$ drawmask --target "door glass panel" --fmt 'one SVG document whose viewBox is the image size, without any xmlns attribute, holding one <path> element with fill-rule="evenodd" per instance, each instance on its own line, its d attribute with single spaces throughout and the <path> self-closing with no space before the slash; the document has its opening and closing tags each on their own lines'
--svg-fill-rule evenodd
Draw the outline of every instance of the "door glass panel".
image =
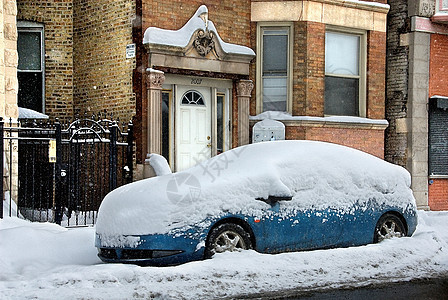
<svg viewBox="0 0 448 300">
<path fill-rule="evenodd" d="M 169 154 L 170 153 L 169 149 L 170 141 L 170 126 L 169 122 L 170 118 L 170 112 L 169 108 L 170 104 L 171 92 L 169 91 L 163 91 L 162 94 L 162 154 L 169 163 L 170 159 Z"/>
<path fill-rule="evenodd" d="M 225 96 L 222 94 L 218 94 L 217 97 L 217 154 L 223 153 L 224 149 L 224 143 L 225 139 L 224 135 L 225 125 L 225 113 L 224 115 L 225 109 Z"/>
<path fill-rule="evenodd" d="M 183 95 L 181 103 L 184 105 L 205 105 L 203 97 L 199 92 L 191 90 L 192 91 L 188 91 Z"/>
</svg>

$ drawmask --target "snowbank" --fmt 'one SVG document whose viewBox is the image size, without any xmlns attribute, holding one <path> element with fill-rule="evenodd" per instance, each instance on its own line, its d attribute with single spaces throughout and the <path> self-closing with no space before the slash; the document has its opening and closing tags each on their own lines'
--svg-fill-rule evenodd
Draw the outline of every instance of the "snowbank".
<svg viewBox="0 0 448 300">
<path fill-rule="evenodd" d="M 97 251 L 94 247 L 94 228 L 88 228 L 67 229 L 55 224 L 47 223 L 34 223 L 13 217 L 5 217 L 0 223 L 0 271 L 0 280 L 12 280 L 20 278 L 23 275 L 33 277 L 58 266 L 75 265 L 91 265 L 100 261 L 96 256 Z"/>
<path fill-rule="evenodd" d="M 149 163 L 154 170 L 156 176 L 160 176 L 170 174 L 172 173 L 168 163 L 166 159 L 162 156 L 158 154 L 150 154 L 149 159 Z"/>
<path fill-rule="evenodd" d="M 289 253 L 274 255 L 262 254 L 252 251 L 219 254 L 210 260 L 193 262 L 178 266 L 162 268 L 115 264 L 99 264 L 93 242 L 94 228 L 65 229 L 53 224 L 32 223 L 12 218 L 0 219 L 0 299 L 128 299 L 132 298 L 179 299 L 207 299 L 227 297 L 239 298 L 243 294 L 280 291 L 288 289 L 309 290 L 324 288 L 357 287 L 377 283 L 385 283 L 437 276 L 448 275 L 448 212 L 429 212 L 419 211 L 419 224 L 413 237 L 387 240 L 380 243 L 357 247 Z"/>
<path fill-rule="evenodd" d="M 177 228 L 194 224 L 198 225 L 209 216 L 220 216 L 225 212 L 260 217 L 270 205 L 254 199 L 272 196 L 293 196 L 292 200 L 284 204 L 284 218 L 294 214 L 297 208 L 323 210 L 330 207 L 342 214 L 350 213 L 355 203 L 362 203 L 374 199 L 380 204 L 385 203 L 405 209 L 416 205 L 410 189 L 410 174 L 402 168 L 360 151 L 335 144 L 310 141 L 277 141 L 246 145 L 226 152 L 185 171 L 135 182 L 118 188 L 106 196 L 100 207 L 97 222 L 97 232 L 104 237 L 109 236 L 165 233 Z"/>
</svg>

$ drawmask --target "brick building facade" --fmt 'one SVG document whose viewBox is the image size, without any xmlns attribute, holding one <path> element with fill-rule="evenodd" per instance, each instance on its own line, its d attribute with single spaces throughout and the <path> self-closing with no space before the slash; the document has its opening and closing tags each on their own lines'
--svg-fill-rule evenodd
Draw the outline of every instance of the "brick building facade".
<svg viewBox="0 0 448 300">
<path fill-rule="evenodd" d="M 36 107 L 54 118 L 70 118 L 78 112 L 98 113 L 105 110 L 126 120 L 134 116 L 137 152 L 136 162 L 143 168 L 147 153 L 160 153 L 166 157 L 174 170 L 180 170 L 195 161 L 250 142 L 252 125 L 266 117 L 274 118 L 286 125 L 286 139 L 305 139 L 320 140 L 342 144 L 362 150 L 384 158 L 385 104 L 384 86 L 386 74 L 385 63 L 386 20 L 389 7 L 384 0 L 351 2 L 339 0 L 287 1 L 260 0 L 246 1 L 229 0 L 223 1 L 138 0 L 100 1 L 87 0 L 41 1 L 18 0 L 19 35 L 30 38 L 23 42 L 35 43 L 31 37 L 41 36 L 43 42 L 34 46 L 42 50 L 41 68 L 34 69 L 39 61 L 30 61 L 25 77 L 34 74 L 32 79 L 43 77 L 41 104 Z M 203 142 L 193 151 L 182 153 L 182 134 L 202 133 Z M 185 39 L 185 43 L 158 40 L 156 35 L 161 32 Z M 125 48 L 134 43 L 136 48 L 136 57 L 126 58 Z M 188 123 L 192 114 L 201 115 L 205 124 Z M 190 156 L 188 163 L 180 163 L 186 156 Z M 194 126 L 205 130 L 195 132 Z M 33 97 L 22 102 L 36 101 Z M 192 27 L 182 28 L 189 22 Z"/>
<path fill-rule="evenodd" d="M 24 72 L 19 68 L 19 79 L 23 93 L 19 93 L 19 104 L 45 113 L 51 117 L 66 120 L 72 119 L 75 114 L 95 114 L 106 111 L 126 121 L 131 119 L 135 114 L 135 102 L 132 85 L 132 78 L 135 67 L 135 58 L 126 58 L 126 46 L 132 43 L 132 23 L 135 17 L 135 1 L 127 0 L 116 1 L 66 0 L 59 1 L 49 0 L 43 1 L 17 0 L 18 13 L 17 17 L 19 36 L 24 41 L 19 46 L 19 52 L 24 51 L 23 57 L 27 55 L 26 48 L 42 51 L 41 73 L 35 72 L 34 76 L 43 76 L 43 82 L 37 81 L 31 87 L 26 84 L 31 79 L 26 76 L 36 69 L 34 62 L 23 63 Z M 30 91 L 41 96 L 28 99 Z"/>
<path fill-rule="evenodd" d="M 446 126 L 448 119 L 448 76 L 446 71 L 448 67 L 448 5 L 446 1 L 438 0 L 403 0 L 401 1 L 389 1 L 390 7 L 387 43 L 387 67 L 388 71 L 387 86 L 386 116 L 390 124 L 386 132 L 386 144 L 385 159 L 405 167 L 412 173 L 412 186 L 419 208 L 435 210 L 448 210 L 448 133 Z"/>
<path fill-rule="evenodd" d="M 166 124 L 163 117 L 154 133 L 144 131 L 148 126 L 142 125 L 142 136 L 152 136 L 143 140 L 139 159 L 143 160 L 153 140 L 160 149 L 170 148 L 165 154 L 175 171 L 179 157 L 177 141 L 180 137 L 175 124 L 179 116 L 172 112 L 183 109 L 177 102 L 185 90 L 193 90 L 196 83 L 209 81 L 207 88 L 219 90 L 211 80 L 219 79 L 228 83 L 222 92 L 227 95 L 230 128 L 223 134 L 228 140 L 228 147 L 235 147 L 249 142 L 251 130 L 254 123 L 267 117 L 275 119 L 286 124 L 286 139 L 305 139 L 320 140 L 348 145 L 384 158 L 385 103 L 384 88 L 385 83 L 386 19 L 388 8 L 384 1 L 363 2 L 325 1 L 223 1 L 218 5 L 213 1 L 170 1 L 142 0 L 142 34 L 151 35 L 152 27 L 171 32 L 181 31 L 182 26 L 194 18 L 196 9 L 203 3 L 208 7 L 207 18 L 213 22 L 219 35 L 223 41 L 247 47 L 254 50 L 256 57 L 250 62 L 249 73 L 211 71 L 197 63 L 194 67 L 170 59 L 177 56 L 179 60 L 189 57 L 212 63 L 217 60 L 226 65 L 225 59 L 218 57 L 201 57 L 185 48 L 174 50 L 169 43 L 163 45 L 146 41 L 142 47 L 142 65 L 163 72 L 166 80 L 160 84 L 161 96 L 168 105 Z M 151 114 L 151 92 L 143 86 L 137 92 L 137 111 L 144 123 Z M 247 108 L 242 109 L 238 84 L 246 80 L 252 81 L 253 87 Z M 210 137 L 211 156 L 220 151 L 221 147 L 213 137 L 219 135 L 214 124 Z M 352 51 L 352 58 L 331 69 L 331 65 L 341 57 L 336 53 L 340 50 Z M 354 48 L 339 48 L 344 40 Z M 217 94 L 212 94 L 212 107 L 216 105 Z M 159 128 L 165 128 L 169 133 L 164 137 Z M 197 37 L 193 35 L 188 37 L 192 41 Z M 282 49 L 273 49 L 281 43 Z M 212 124 L 217 122 L 212 115 Z"/>
</svg>

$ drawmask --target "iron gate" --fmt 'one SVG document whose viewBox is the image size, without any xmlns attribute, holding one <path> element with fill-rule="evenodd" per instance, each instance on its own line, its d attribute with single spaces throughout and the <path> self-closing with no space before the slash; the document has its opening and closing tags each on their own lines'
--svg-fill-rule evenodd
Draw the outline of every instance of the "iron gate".
<svg viewBox="0 0 448 300">
<path fill-rule="evenodd" d="M 11 158 L 3 156 L 8 162 L 9 191 L 14 191 L 14 168 L 17 167 L 17 201 L 14 201 L 14 193 L 9 193 L 9 204 L 17 203 L 17 214 L 33 221 L 46 221 L 53 222 L 66 226 L 73 226 L 94 224 L 98 209 L 104 196 L 110 191 L 121 185 L 132 182 L 133 178 L 133 126 L 131 122 L 119 126 L 118 122 L 107 119 L 83 118 L 68 124 L 62 124 L 58 122 L 23 122 L 17 127 L 4 126 L 0 121 L 0 134 L 3 138 L 6 152 Z M 11 204 L 9 212 L 4 212 L 4 215 L 12 214 Z M 18 159 L 13 159 L 16 154 Z"/>
</svg>

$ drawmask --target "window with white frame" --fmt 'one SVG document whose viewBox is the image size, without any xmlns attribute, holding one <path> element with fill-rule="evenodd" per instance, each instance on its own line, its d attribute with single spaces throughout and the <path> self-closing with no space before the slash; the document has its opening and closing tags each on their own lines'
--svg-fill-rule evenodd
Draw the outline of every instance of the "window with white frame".
<svg viewBox="0 0 448 300">
<path fill-rule="evenodd" d="M 18 71 L 17 73 L 19 85 L 18 98 L 18 106 L 21 107 L 32 109 L 39 112 L 44 112 L 44 86 L 45 82 L 44 73 L 45 68 L 44 51 L 44 26 L 41 24 L 33 22 L 19 21 L 17 25 L 18 29 L 18 34 L 17 47 L 19 60 L 18 63 Z"/>
<path fill-rule="evenodd" d="M 432 22 L 440 23 L 444 24 L 448 24 L 448 0 L 436 0 L 435 11 L 435 13 L 431 19 Z"/>
<path fill-rule="evenodd" d="M 325 98 L 324 111 L 325 115 L 335 115 L 358 116 L 365 117 L 366 113 L 365 108 L 365 51 L 366 46 L 365 35 L 361 33 L 356 34 L 340 31 L 327 31 L 325 35 Z"/>
<path fill-rule="evenodd" d="M 259 96 L 258 112 L 269 111 L 289 111 L 289 102 L 291 83 L 291 42 L 292 30 L 290 26 L 263 26 L 259 25 L 258 30 L 258 49 L 261 49 L 261 53 L 257 58 L 257 93 Z"/>
<path fill-rule="evenodd" d="M 444 13 L 448 14 L 448 0 L 437 0 L 436 3 L 436 12 Z"/>
</svg>

